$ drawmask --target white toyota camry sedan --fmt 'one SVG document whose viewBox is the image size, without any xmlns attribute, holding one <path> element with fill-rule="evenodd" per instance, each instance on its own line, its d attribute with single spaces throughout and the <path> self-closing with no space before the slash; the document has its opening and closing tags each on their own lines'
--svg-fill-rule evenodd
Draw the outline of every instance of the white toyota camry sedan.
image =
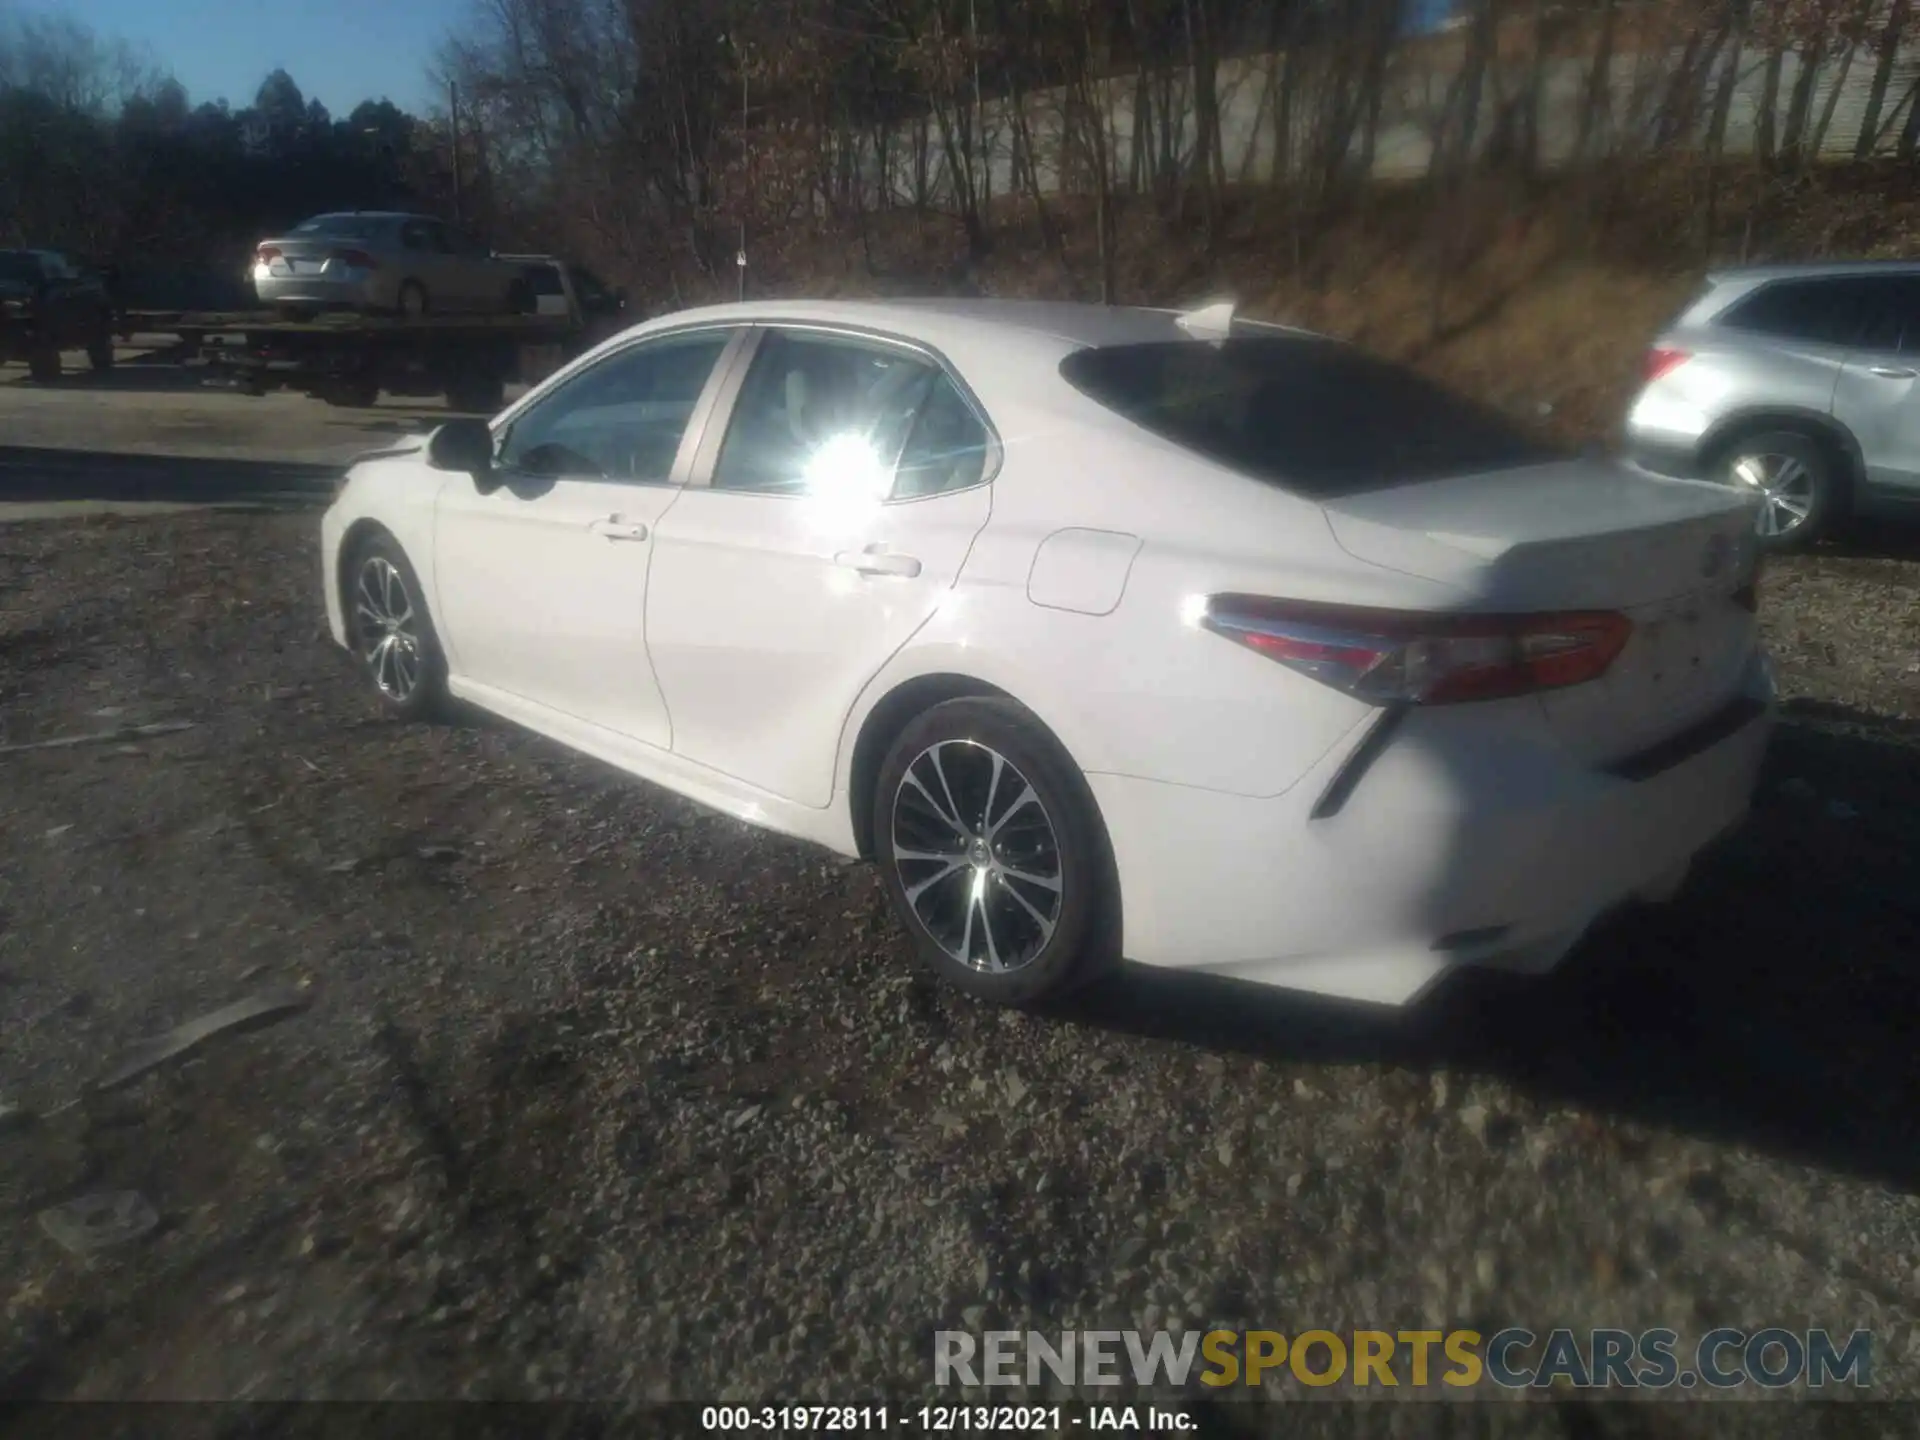
<svg viewBox="0 0 1920 1440">
<path fill-rule="evenodd" d="M 1719 486 L 1646 476 L 1610 461 L 1564 456 L 1404 369 L 1311 333 L 1235 321 L 1226 305 L 1187 313 L 1060 304 L 790 301 L 688 310 L 634 328 L 570 365 L 490 423 L 465 419 L 355 463 L 322 525 L 328 618 L 387 706 L 407 717 L 457 697 L 719 810 L 878 864 L 900 920 L 934 969 L 979 997 L 1024 1003 L 1077 984 L 1121 959 L 1401 1005 L 1462 964 L 1545 970 L 1610 908 L 1672 894 L 1695 856 L 1744 816 L 1772 719 L 1773 683 L 1756 631 L 1756 555 L 1747 501 Z"/>
</svg>

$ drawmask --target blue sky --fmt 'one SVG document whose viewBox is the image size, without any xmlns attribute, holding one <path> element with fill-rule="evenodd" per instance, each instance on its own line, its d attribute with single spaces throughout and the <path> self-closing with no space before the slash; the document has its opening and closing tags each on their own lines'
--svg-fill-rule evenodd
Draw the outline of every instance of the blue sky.
<svg viewBox="0 0 1920 1440">
<path fill-rule="evenodd" d="M 464 14 L 465 0 L 42 0 L 28 0 L 20 9 L 67 14 L 105 38 L 120 37 L 144 48 L 185 86 L 194 105 L 224 96 L 237 108 L 250 102 L 261 80 L 275 67 L 284 67 L 308 98 L 318 98 L 337 116 L 343 116 L 363 99 L 389 98 L 404 108 L 419 110 L 434 101 L 425 73 L 444 39 Z"/>
<path fill-rule="evenodd" d="M 309 99 L 317 97 L 338 117 L 364 99 L 386 98 L 417 112 L 442 98 L 431 92 L 425 72 L 445 38 L 462 18 L 466 0 L 46 0 L 41 5 L 28 0 L 25 9 L 66 13 L 105 38 L 118 37 L 145 48 L 186 87 L 194 104 L 225 97 L 237 108 L 249 103 L 261 80 L 275 67 L 285 67 Z M 1439 22 L 1454 8 L 1453 0 L 1406 0 L 1417 29 Z"/>
</svg>

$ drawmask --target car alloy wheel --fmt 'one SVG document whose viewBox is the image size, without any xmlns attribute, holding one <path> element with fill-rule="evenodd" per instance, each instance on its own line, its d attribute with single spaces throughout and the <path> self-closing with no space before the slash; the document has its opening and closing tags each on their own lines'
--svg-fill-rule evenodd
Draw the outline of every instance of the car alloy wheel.
<svg viewBox="0 0 1920 1440">
<path fill-rule="evenodd" d="M 361 658 L 380 693 L 395 705 L 406 706 L 418 693 L 424 674 L 424 656 L 418 617 L 404 577 L 385 556 L 370 555 L 360 567 L 355 589 L 355 615 Z"/>
<path fill-rule="evenodd" d="M 1023 969 L 1039 956 L 1053 937 L 1061 915 L 1063 870 L 1059 836 L 1038 791 L 1010 759 L 975 740 L 943 740 L 928 746 L 907 766 L 896 789 L 892 810 L 892 856 L 906 901 L 929 937 L 954 961 L 978 973 L 1005 974 Z"/>
<path fill-rule="evenodd" d="M 1797 456 L 1777 453 L 1746 453 L 1736 456 L 1729 468 L 1730 477 L 1754 491 L 1761 503 L 1755 521 L 1756 533 L 1765 539 L 1778 540 L 1797 532 L 1808 520 L 1816 506 L 1818 481 L 1808 466 Z"/>
</svg>

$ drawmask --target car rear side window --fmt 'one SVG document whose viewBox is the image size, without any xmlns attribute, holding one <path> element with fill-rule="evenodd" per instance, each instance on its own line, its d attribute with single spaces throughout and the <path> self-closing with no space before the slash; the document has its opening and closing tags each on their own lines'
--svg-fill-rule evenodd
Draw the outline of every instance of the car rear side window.
<svg viewBox="0 0 1920 1440">
<path fill-rule="evenodd" d="M 1858 345 L 1868 322 L 1881 312 L 1888 299 L 1888 281 L 1872 277 L 1835 277 L 1829 278 L 1770 282 L 1733 305 L 1720 321 L 1724 327 L 1775 338 L 1839 346 Z"/>
<path fill-rule="evenodd" d="M 376 227 L 375 219 L 354 214 L 332 214 L 313 217 L 295 226 L 291 233 L 295 235 L 315 235 L 333 237 L 362 237 L 371 233 Z"/>
<path fill-rule="evenodd" d="M 933 364 L 896 347 L 851 338 L 772 329 L 762 339 L 739 395 L 711 483 L 714 489 L 780 495 L 834 494 L 878 498 L 896 494 L 897 465 L 910 440 L 918 417 L 943 375 Z M 933 436 L 924 466 L 914 471 L 917 496 L 952 487 L 952 468 L 942 471 L 944 438 Z"/>
<path fill-rule="evenodd" d="M 1467 400 L 1405 368 L 1336 341 L 1308 337 L 1248 338 L 1215 342 L 1156 342 L 1084 349 L 1062 361 L 1061 374 L 1075 388 L 1150 432 L 1252 477 L 1310 498 L 1323 499 L 1454 475 L 1535 464 L 1559 458 L 1560 451 L 1497 413 Z"/>
</svg>

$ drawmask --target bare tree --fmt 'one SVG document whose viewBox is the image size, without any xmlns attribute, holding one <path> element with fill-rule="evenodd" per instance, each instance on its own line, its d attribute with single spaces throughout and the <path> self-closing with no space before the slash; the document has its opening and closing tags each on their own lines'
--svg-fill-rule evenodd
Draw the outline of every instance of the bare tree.
<svg viewBox="0 0 1920 1440">
<path fill-rule="evenodd" d="M 1874 28 L 1876 60 L 1854 156 L 1863 159 L 1871 155 L 1878 142 L 1881 117 L 1910 12 L 1910 0 L 1892 0 L 1887 13 Z"/>
</svg>

